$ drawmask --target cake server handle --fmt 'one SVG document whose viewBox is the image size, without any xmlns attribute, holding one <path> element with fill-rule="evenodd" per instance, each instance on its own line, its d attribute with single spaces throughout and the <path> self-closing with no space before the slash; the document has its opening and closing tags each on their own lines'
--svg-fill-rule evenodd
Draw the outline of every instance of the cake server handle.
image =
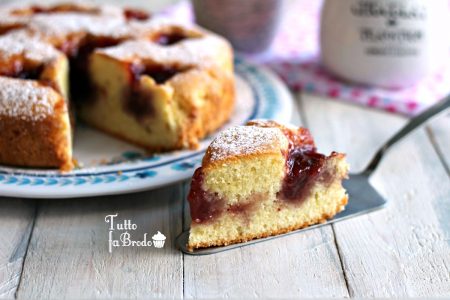
<svg viewBox="0 0 450 300">
<path fill-rule="evenodd" d="M 376 153 L 366 168 L 363 173 L 370 174 L 376 169 L 379 163 L 386 152 L 395 144 L 417 128 L 427 122 L 427 121 L 443 112 L 450 107 L 450 94 L 446 97 L 418 115 L 412 118 L 404 127 L 388 140 Z"/>
</svg>

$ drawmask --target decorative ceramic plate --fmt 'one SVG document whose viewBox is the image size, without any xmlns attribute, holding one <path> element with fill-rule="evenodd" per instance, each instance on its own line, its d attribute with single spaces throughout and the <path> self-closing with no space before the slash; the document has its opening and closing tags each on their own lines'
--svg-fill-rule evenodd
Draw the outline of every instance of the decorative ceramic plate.
<svg viewBox="0 0 450 300">
<path fill-rule="evenodd" d="M 194 151 L 190 150 L 176 151 L 168 153 L 149 156 L 141 149 L 111 137 L 81 124 L 77 125 L 74 143 L 74 156 L 80 164 L 80 168 L 66 173 L 62 173 L 56 170 L 42 170 L 15 168 L 0 166 L 0 196 L 6 196 L 30 198 L 58 198 L 81 197 L 125 193 L 152 189 L 190 178 L 196 168 L 200 165 L 202 157 L 214 134 L 202 141 L 199 149 Z M 290 121 L 292 109 L 292 99 L 284 84 L 266 69 L 249 64 L 237 58 L 235 62 L 236 82 L 236 103 L 234 112 L 231 119 L 224 127 L 243 124 L 252 119 L 270 119 L 286 122 Z"/>
</svg>

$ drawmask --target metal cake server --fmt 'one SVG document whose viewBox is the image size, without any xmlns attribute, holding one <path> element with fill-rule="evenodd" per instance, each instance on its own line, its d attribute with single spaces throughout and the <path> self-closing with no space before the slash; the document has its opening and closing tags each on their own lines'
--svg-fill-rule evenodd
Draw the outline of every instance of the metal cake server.
<svg viewBox="0 0 450 300">
<path fill-rule="evenodd" d="M 385 207 L 386 201 L 372 186 L 369 181 L 370 177 L 377 167 L 385 154 L 391 147 L 417 128 L 432 118 L 443 112 L 450 107 L 450 95 L 445 98 L 410 120 L 405 126 L 386 142 L 376 153 L 363 172 L 355 174 L 349 174 L 349 179 L 344 181 L 343 184 L 349 195 L 349 201 L 344 211 L 338 214 L 333 218 L 324 223 L 311 226 L 284 234 L 253 240 L 243 243 L 226 246 L 198 249 L 191 252 L 186 247 L 189 235 L 189 230 L 184 231 L 177 237 L 176 242 L 177 247 L 184 253 L 192 255 L 203 255 L 212 254 L 245 246 L 297 233 L 301 231 L 308 230 L 370 212 Z"/>
</svg>

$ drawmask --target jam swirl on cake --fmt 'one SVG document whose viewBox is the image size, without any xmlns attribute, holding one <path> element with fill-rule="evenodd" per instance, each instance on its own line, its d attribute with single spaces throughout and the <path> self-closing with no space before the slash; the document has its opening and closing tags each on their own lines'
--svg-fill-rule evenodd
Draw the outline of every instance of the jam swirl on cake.
<svg viewBox="0 0 450 300">
<path fill-rule="evenodd" d="M 283 126 L 274 121 L 250 121 L 246 126 L 240 126 L 225 130 L 211 143 L 206 153 L 201 167 L 195 171 L 188 196 L 192 221 L 188 247 L 192 249 L 204 247 L 225 245 L 286 232 L 324 221 L 342 210 L 347 202 L 347 196 L 341 184 L 342 180 L 347 177 L 348 167 L 345 161 L 345 155 L 334 152 L 328 156 L 318 153 L 308 129 Z"/>
</svg>

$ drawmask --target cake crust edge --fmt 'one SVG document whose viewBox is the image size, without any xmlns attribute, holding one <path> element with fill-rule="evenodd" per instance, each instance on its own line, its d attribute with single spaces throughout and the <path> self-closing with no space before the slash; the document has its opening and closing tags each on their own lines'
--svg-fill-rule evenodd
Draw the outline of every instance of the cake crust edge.
<svg viewBox="0 0 450 300">
<path fill-rule="evenodd" d="M 312 225 L 325 223 L 334 216 L 338 213 L 344 210 L 345 206 L 348 202 L 348 194 L 343 198 L 342 198 L 338 205 L 333 213 L 323 213 L 320 217 L 313 219 L 308 222 L 303 222 L 275 230 L 270 230 L 258 235 L 244 235 L 238 238 L 234 239 L 227 240 L 223 239 L 215 240 L 216 242 L 214 244 L 210 243 L 200 243 L 192 244 L 188 242 L 187 247 L 188 251 L 192 252 L 196 249 L 203 248 L 215 247 L 226 246 L 234 244 L 242 243 L 257 239 L 269 237 L 287 233 L 297 230 L 301 229 L 306 228 Z"/>
</svg>

